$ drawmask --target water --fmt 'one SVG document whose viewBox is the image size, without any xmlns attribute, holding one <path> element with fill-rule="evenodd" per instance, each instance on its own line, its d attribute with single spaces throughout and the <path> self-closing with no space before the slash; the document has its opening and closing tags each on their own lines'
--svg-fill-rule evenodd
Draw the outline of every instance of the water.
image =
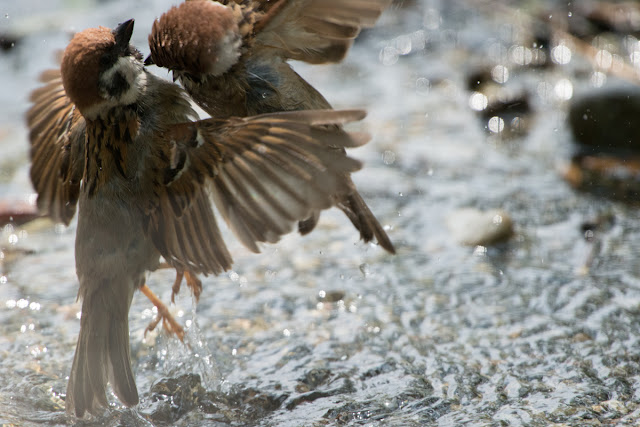
<svg viewBox="0 0 640 427">
<path fill-rule="evenodd" d="M 527 92 L 533 112 L 527 133 L 514 139 L 488 130 L 489 122 L 470 108 L 469 74 L 499 64 L 520 36 L 520 25 L 482 9 L 428 0 L 408 2 L 387 12 L 376 29 L 365 33 L 342 65 L 318 67 L 295 65 L 338 108 L 364 107 L 370 112 L 363 126 L 375 136 L 371 144 L 352 152 L 367 165 L 353 179 L 397 246 L 398 254 L 391 257 L 375 246 L 360 244 L 350 224 L 338 210 L 325 213 L 316 231 L 305 238 L 291 235 L 255 256 L 230 239 L 235 261 L 233 273 L 203 279 L 204 291 L 194 317 L 192 299 L 185 287 L 172 310 L 188 330 L 188 347 L 159 333 L 142 336 L 153 314 L 145 296 L 136 295 L 130 313 L 132 357 L 142 404 L 134 411 L 118 407 L 88 424 L 223 425 L 540 425 L 633 424 L 640 420 L 638 363 L 640 299 L 640 229 L 636 208 L 572 191 L 558 172 L 569 159 L 573 144 L 565 123 L 567 80 L 572 91 L 589 90 L 591 82 L 577 53 L 566 65 L 544 68 L 511 67 L 505 87 L 514 93 Z M 74 422 L 64 414 L 64 395 L 79 326 L 73 253 L 75 225 L 66 228 L 40 222 L 1 230 L 0 292 L 0 423 L 62 425 Z M 112 26 L 131 17 L 136 17 L 135 43 L 146 51 L 145 40 L 153 19 L 169 7 L 169 1 L 113 1 L 87 4 L 23 2 L 1 7 L 0 30 L 20 35 L 16 48 L 0 54 L 0 72 L 8 82 L 0 93 L 0 194 L 5 199 L 27 198 L 32 190 L 28 181 L 27 140 L 22 118 L 38 74 L 53 63 L 53 51 L 64 47 L 69 31 L 95 25 Z M 445 225 L 452 213 L 466 207 L 506 210 L 515 223 L 515 237 L 498 247 L 478 248 L 460 246 Z M 168 303 L 174 276 L 170 270 L 150 274 L 148 284 Z M 610 218 L 585 238 L 582 224 Z"/>
</svg>

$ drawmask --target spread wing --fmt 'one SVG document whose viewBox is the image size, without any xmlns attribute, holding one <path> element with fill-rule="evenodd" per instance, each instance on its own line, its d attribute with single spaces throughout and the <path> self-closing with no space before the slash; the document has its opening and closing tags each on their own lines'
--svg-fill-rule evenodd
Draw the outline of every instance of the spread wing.
<svg viewBox="0 0 640 427">
<path fill-rule="evenodd" d="M 30 154 L 32 162 L 30 172 L 31 181 L 38 195 L 37 202 L 38 209 L 55 221 L 68 224 L 74 216 L 80 189 L 80 183 L 83 175 L 85 134 L 86 125 L 84 119 L 67 96 L 62 85 L 60 69 L 45 71 L 40 78 L 44 85 L 33 91 L 30 98 L 33 104 L 26 116 L 31 147 Z"/>
<path fill-rule="evenodd" d="M 342 61 L 353 41 L 363 28 L 372 27 L 385 9 L 391 4 L 391 0 L 254 0 L 264 14 L 254 27 L 256 45 L 260 45 L 277 49 L 282 57 L 308 62 L 315 64 Z"/>
<path fill-rule="evenodd" d="M 258 242 L 276 242 L 283 235 L 292 231 L 296 223 L 309 217 L 312 212 L 332 207 L 336 194 L 347 194 L 352 191 L 346 176 L 360 168 L 360 162 L 347 156 L 344 148 L 362 145 L 368 140 L 368 135 L 333 130 L 325 126 L 347 123 L 365 117 L 362 111 L 332 111 L 324 110 L 269 114 L 248 118 L 224 120 L 211 119 L 178 125 L 161 137 L 167 142 L 158 158 L 160 162 L 154 169 L 158 171 L 154 193 L 158 196 L 155 204 L 149 213 L 149 229 L 163 255 L 168 254 L 172 264 L 188 265 L 192 271 L 213 272 L 229 267 L 231 260 L 210 210 L 206 208 L 206 201 L 211 200 L 233 232 L 246 247 L 259 253 Z M 215 233 L 205 238 L 198 238 L 207 227 L 215 227 Z M 173 230 L 163 224 L 180 224 L 193 229 Z M 213 264 L 206 266 L 204 262 L 206 252 L 212 255 Z"/>
</svg>

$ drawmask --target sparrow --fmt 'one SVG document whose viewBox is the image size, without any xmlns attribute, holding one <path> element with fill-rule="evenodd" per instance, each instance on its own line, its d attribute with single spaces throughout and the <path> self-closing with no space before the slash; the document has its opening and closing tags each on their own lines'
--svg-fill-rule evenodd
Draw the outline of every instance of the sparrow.
<svg viewBox="0 0 640 427">
<path fill-rule="evenodd" d="M 364 118 L 363 110 L 291 112 L 239 118 L 229 117 L 198 120 L 184 89 L 145 70 L 140 52 L 129 43 L 135 22 L 129 19 L 112 30 L 104 27 L 92 28 L 77 33 L 65 49 L 59 70 L 46 71 L 42 77 L 43 85 L 31 94 L 33 105 L 27 114 L 32 161 L 30 173 L 40 211 L 57 221 L 68 223 L 78 210 L 75 247 L 76 266 L 82 310 L 79 335 L 66 392 L 66 411 L 81 418 L 87 413 L 97 414 L 107 406 L 106 390 L 109 383 L 118 399 L 126 406 L 137 405 L 139 398 L 130 361 L 128 315 L 134 292 L 144 286 L 146 273 L 157 268 L 161 256 L 174 269 L 199 274 L 217 274 L 230 268 L 233 261 L 219 230 L 213 205 L 242 243 L 257 253 L 261 242 L 276 242 L 312 212 L 330 208 L 336 195 L 353 191 L 344 176 L 361 168 L 360 162 L 347 156 L 344 149 L 367 143 L 368 135 L 335 131 L 338 126 Z"/>
<path fill-rule="evenodd" d="M 287 61 L 298 60 L 314 64 L 339 62 L 344 58 L 354 39 L 362 29 L 373 25 L 391 0 L 189 0 L 173 7 L 154 22 L 149 39 L 150 55 L 145 62 L 169 69 L 197 104 L 212 117 L 248 116 L 274 112 L 332 108 L 328 101 L 312 86 L 293 70 Z M 358 230 L 363 241 L 368 242 L 374 239 L 389 253 L 396 252 L 387 234 L 347 176 L 351 191 L 346 195 L 334 197 L 336 206 L 342 210 Z M 313 230 L 318 220 L 319 212 L 315 211 L 310 217 L 299 223 L 300 234 L 306 234 Z"/>
</svg>

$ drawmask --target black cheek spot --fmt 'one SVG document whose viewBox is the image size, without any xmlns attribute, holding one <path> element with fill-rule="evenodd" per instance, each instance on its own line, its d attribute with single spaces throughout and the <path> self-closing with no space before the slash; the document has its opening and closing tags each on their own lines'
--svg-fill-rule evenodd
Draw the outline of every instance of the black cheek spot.
<svg viewBox="0 0 640 427">
<path fill-rule="evenodd" d="M 107 85 L 106 90 L 108 95 L 114 98 L 118 98 L 129 90 L 130 85 L 123 75 L 118 72 L 114 74 L 113 78 Z"/>
</svg>

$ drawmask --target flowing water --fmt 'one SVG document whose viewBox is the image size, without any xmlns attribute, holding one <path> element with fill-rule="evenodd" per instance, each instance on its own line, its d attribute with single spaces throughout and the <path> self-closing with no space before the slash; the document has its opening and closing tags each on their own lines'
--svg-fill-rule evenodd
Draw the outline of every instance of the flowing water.
<svg viewBox="0 0 640 427">
<path fill-rule="evenodd" d="M 147 298 L 137 293 L 130 311 L 132 359 L 142 403 L 133 411 L 120 407 L 112 395 L 112 410 L 84 425 L 440 425 L 575 425 L 636 424 L 640 419 L 640 262 L 640 224 L 636 207 L 572 191 L 559 172 L 569 160 L 573 142 L 565 121 L 567 102 L 575 93 L 592 89 L 584 61 L 560 55 L 554 67 L 514 66 L 513 52 L 522 51 L 526 15 L 544 11 L 540 2 L 521 2 L 528 7 L 515 16 L 485 3 L 414 0 L 387 10 L 376 28 L 363 33 L 343 64 L 332 66 L 295 65 L 338 108 L 366 107 L 370 114 L 361 127 L 375 136 L 368 145 L 351 152 L 366 165 L 353 179 L 397 246 L 398 254 L 391 257 L 376 246 L 361 244 L 349 221 L 337 209 L 324 213 L 317 229 L 308 237 L 292 235 L 254 255 L 228 236 L 235 260 L 233 272 L 203 279 L 204 291 L 197 307 L 185 288 L 171 309 L 187 329 L 186 345 L 161 333 L 143 334 L 154 313 Z M 40 220 L 23 226 L 6 225 L 0 235 L 0 423 L 19 425 L 64 425 L 76 422 L 64 414 L 64 394 L 79 327 L 73 247 L 76 223 L 67 228 Z M 54 64 L 55 52 L 66 45 L 70 32 L 99 24 L 110 27 L 135 16 L 134 43 L 147 53 L 146 40 L 152 21 L 173 3 L 167 0 L 71 2 L 25 0 L 0 5 L 0 33 L 15 37 L 15 47 L 0 52 L 0 198 L 26 201 L 33 193 L 28 178 L 28 145 L 23 116 L 39 73 Z M 530 108 L 527 132 L 513 138 L 474 111 L 466 81 L 477 69 L 497 70 L 509 91 L 526 94 Z M 461 208 L 503 209 L 514 222 L 515 236 L 498 246 L 466 246 L 457 242 L 446 221 Z M 149 274 L 148 284 L 168 303 L 174 276 L 169 270 Z M 600 224 L 585 236 L 585 223 Z"/>
</svg>

